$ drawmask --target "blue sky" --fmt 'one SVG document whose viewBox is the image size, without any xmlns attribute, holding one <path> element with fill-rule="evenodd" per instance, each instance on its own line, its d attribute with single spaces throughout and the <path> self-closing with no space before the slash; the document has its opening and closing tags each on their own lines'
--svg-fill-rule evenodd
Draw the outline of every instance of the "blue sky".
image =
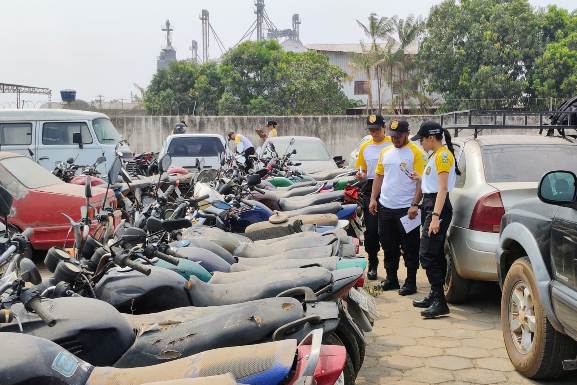
<svg viewBox="0 0 577 385">
<path fill-rule="evenodd" d="M 55 93 L 64 88 L 75 88 L 80 99 L 91 100 L 100 94 L 106 99 L 129 98 L 131 91 L 136 92 L 133 82 L 146 87 L 155 70 L 157 56 L 164 40 L 160 25 L 169 18 L 174 26 L 173 44 L 177 50 L 177 58 L 182 59 L 190 56 L 188 48 L 192 39 L 200 40 L 201 23 L 198 17 L 203 8 L 210 10 L 212 25 L 227 47 L 233 46 L 255 18 L 253 0 L 101 0 L 97 1 L 77 0 L 2 0 L 0 4 L 0 82 L 51 87 Z M 363 37 L 354 19 L 365 19 L 372 11 L 384 16 L 427 15 L 430 7 L 440 0 L 355 0 L 265 0 L 267 12 L 278 28 L 290 28 L 292 13 L 299 13 L 302 19 L 301 40 L 305 43 L 355 43 Z M 570 9 L 577 8 L 576 0 L 529 0 L 535 6 L 556 5 Z M 14 100 L 14 95 L 0 95 L 0 103 Z M 219 56 L 220 52 L 213 41 L 211 51 L 211 57 Z"/>
</svg>

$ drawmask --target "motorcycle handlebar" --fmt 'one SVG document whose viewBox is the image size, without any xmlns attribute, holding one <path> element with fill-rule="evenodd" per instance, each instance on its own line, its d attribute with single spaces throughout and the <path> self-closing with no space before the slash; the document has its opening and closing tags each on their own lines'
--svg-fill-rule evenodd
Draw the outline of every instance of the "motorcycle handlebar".
<svg viewBox="0 0 577 385">
<path fill-rule="evenodd" d="M 163 253 L 159 251 L 155 251 L 153 255 L 153 256 L 163 260 L 176 266 L 178 265 L 180 261 L 179 258 Z"/>
<path fill-rule="evenodd" d="M 126 259 L 124 263 L 126 266 L 131 268 L 145 275 L 150 276 L 151 272 L 152 271 L 150 267 L 147 267 L 137 262 L 133 261 L 129 259 Z"/>
<path fill-rule="evenodd" d="M 28 302 L 28 306 L 45 322 L 47 326 L 52 327 L 56 324 L 56 319 L 52 317 L 46 307 L 44 306 L 39 298 L 33 298 Z"/>
</svg>

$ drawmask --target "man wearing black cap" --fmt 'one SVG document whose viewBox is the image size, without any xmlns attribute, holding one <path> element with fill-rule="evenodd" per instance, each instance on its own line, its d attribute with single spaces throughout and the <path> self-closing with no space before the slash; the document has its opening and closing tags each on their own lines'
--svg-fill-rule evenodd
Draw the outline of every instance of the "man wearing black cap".
<svg viewBox="0 0 577 385">
<path fill-rule="evenodd" d="M 409 122 L 393 120 L 390 124 L 390 132 L 393 145 L 384 149 L 380 155 L 376 168 L 370 205 L 370 211 L 378 214 L 380 242 L 385 254 L 385 265 L 387 277 L 381 284 L 381 288 L 385 291 L 398 289 L 401 296 L 417 293 L 416 276 L 419 263 L 419 248 L 420 238 L 419 227 L 415 228 L 407 233 L 400 219 L 406 216 L 410 219 L 416 218 L 418 214 L 418 205 L 421 199 L 421 192 L 420 183 L 413 178 L 413 174 L 422 175 L 426 161 L 426 155 L 420 147 L 409 141 Z M 401 248 L 407 272 L 407 278 L 401 288 L 397 275 L 400 259 Z"/>
<path fill-rule="evenodd" d="M 378 230 L 378 220 L 377 216 L 369 211 L 369 206 L 376 166 L 380 154 L 383 149 L 391 144 L 390 138 L 385 135 L 384 129 L 385 125 L 384 118 L 379 115 L 370 115 L 367 119 L 367 128 L 371 136 L 371 139 L 365 141 L 361 144 L 355 166 L 358 170 L 356 177 L 360 180 L 366 180 L 366 183 L 362 190 L 364 202 L 364 212 L 363 214 L 365 230 L 364 235 L 364 246 L 368 256 L 369 262 L 369 269 L 366 277 L 370 280 L 377 280 L 378 257 L 378 253 L 380 249 Z"/>
</svg>

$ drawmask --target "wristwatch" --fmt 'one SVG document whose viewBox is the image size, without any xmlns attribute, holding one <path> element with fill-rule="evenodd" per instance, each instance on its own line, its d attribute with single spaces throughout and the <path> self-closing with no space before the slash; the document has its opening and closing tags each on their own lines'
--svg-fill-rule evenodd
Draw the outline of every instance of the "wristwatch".
<svg viewBox="0 0 577 385">
<path fill-rule="evenodd" d="M 430 215 L 440 217 L 440 214 L 435 212 L 434 212 Z"/>
<path fill-rule="evenodd" d="M 410 207 L 415 207 L 420 208 L 420 205 L 418 203 L 412 202 Z"/>
</svg>

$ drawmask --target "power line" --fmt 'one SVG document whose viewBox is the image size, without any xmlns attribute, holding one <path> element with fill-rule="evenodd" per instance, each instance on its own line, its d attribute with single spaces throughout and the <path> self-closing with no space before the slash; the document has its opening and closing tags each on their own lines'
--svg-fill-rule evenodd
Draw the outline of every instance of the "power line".
<svg viewBox="0 0 577 385">
<path fill-rule="evenodd" d="M 247 30 L 240 39 L 233 47 L 233 48 L 237 46 L 247 38 L 247 35 L 249 40 L 256 28 L 256 26 L 257 20 L 254 20 Z"/>
<path fill-rule="evenodd" d="M 222 54 L 224 54 L 226 50 L 226 49 L 222 41 L 212 26 L 213 25 L 209 23 L 209 27 L 214 37 L 218 44 Z"/>
</svg>

